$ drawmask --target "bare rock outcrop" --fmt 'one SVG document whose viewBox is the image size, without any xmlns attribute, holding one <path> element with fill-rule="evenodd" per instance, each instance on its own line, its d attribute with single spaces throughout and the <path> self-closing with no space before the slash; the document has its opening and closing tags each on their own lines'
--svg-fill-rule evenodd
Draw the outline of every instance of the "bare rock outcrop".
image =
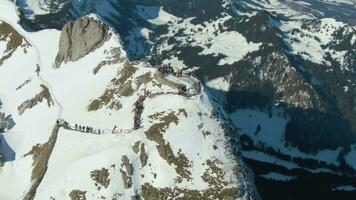
<svg viewBox="0 0 356 200">
<path fill-rule="evenodd" d="M 123 162 L 122 166 L 125 166 L 127 172 L 129 176 L 133 175 L 133 167 L 131 163 L 130 162 L 130 161 L 126 155 L 122 156 L 122 162 Z"/>
<path fill-rule="evenodd" d="M 86 195 L 87 191 L 73 190 L 72 190 L 69 195 L 70 199 L 73 200 L 86 200 Z"/>
<path fill-rule="evenodd" d="M 2 65 L 4 61 L 10 58 L 20 46 L 22 48 L 26 54 L 27 50 L 26 50 L 30 45 L 23 36 L 19 33 L 9 24 L 1 20 L 0 21 L 0 42 L 5 42 L 6 46 L 5 49 L 0 50 L 0 65 Z"/>
<path fill-rule="evenodd" d="M 142 144 L 141 147 L 141 151 L 140 156 L 141 166 L 144 167 L 147 165 L 148 156 L 145 150 L 144 144 Z"/>
<path fill-rule="evenodd" d="M 54 101 L 52 99 L 49 89 L 44 85 L 40 85 L 42 91 L 39 93 L 33 98 L 29 100 L 27 100 L 19 106 L 18 107 L 18 111 L 19 115 L 22 115 L 25 111 L 34 107 L 40 103 L 44 102 L 45 100 L 47 103 L 48 107 L 52 107 L 50 106 L 54 105 Z"/>
<path fill-rule="evenodd" d="M 55 63 L 55 67 L 59 68 L 62 62 L 75 61 L 83 57 L 89 53 L 102 46 L 104 42 L 110 38 L 111 34 L 108 26 L 96 19 L 91 17 L 83 17 L 76 20 L 65 25 L 62 30 L 59 43 L 59 51 L 56 57 Z"/>
</svg>

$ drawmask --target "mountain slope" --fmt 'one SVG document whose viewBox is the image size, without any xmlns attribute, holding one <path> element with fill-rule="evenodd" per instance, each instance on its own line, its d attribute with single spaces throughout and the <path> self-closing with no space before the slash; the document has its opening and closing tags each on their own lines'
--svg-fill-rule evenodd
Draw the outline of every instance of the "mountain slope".
<svg viewBox="0 0 356 200">
<path fill-rule="evenodd" d="M 62 117 L 69 122 L 87 126 L 96 126 L 108 134 L 116 124 L 120 133 L 127 132 L 138 123 L 132 122 L 136 112 L 131 112 L 138 95 L 145 86 L 156 93 L 154 99 L 145 99 L 145 109 L 141 115 L 143 129 L 123 137 L 131 140 L 127 147 L 141 140 L 135 151 L 141 152 L 141 142 L 146 148 L 152 147 L 154 151 L 151 156 L 161 159 L 151 173 L 156 173 L 159 166 L 169 164 L 172 176 L 181 176 L 182 183 L 161 183 L 146 178 L 147 168 L 134 164 L 131 190 L 121 194 L 128 197 L 137 191 L 142 196 L 149 195 L 153 191 L 156 196 L 145 196 L 149 199 L 169 197 L 185 192 L 186 197 L 203 198 L 212 193 L 197 182 L 203 171 L 194 167 L 227 164 L 222 168 L 226 175 L 231 174 L 230 163 L 238 162 L 247 177 L 248 174 L 239 157 L 228 159 L 231 150 L 242 148 L 242 155 L 255 174 L 255 182 L 263 199 L 296 199 L 335 198 L 352 199 L 356 186 L 353 181 L 356 171 L 354 158 L 356 141 L 355 78 L 356 57 L 355 4 L 353 0 L 286 1 L 282 0 L 193 0 L 175 1 L 137 0 L 117 1 L 110 0 L 98 1 L 87 0 L 81 1 L 24 1 L 16 1 L 17 17 L 14 4 L 4 0 L 5 9 L 0 15 L 12 22 L 12 26 L 19 27 L 18 23 L 27 30 L 24 34 L 36 42 L 30 42 L 40 55 L 41 77 L 52 86 L 48 89 L 54 103 L 40 96 L 48 91 L 43 89 L 41 79 L 37 84 L 37 91 L 30 94 L 34 101 L 58 109 L 63 108 Z M 110 147 L 102 152 L 118 154 L 118 159 L 105 159 L 94 153 L 87 155 L 94 142 L 89 140 L 83 150 L 79 149 L 75 158 L 69 158 L 71 163 L 87 156 L 97 160 L 102 166 L 108 160 L 116 167 L 101 166 L 96 165 L 95 169 L 88 166 L 85 171 L 75 171 L 80 165 L 87 165 L 87 160 L 81 160 L 68 171 L 66 177 L 72 177 L 74 172 L 105 176 L 103 185 L 97 184 L 101 189 L 107 187 L 108 177 L 131 178 L 116 168 L 127 160 L 136 160 L 138 155 L 125 148 L 122 152 Z M 59 129 L 59 150 L 54 148 L 52 153 L 55 164 L 50 165 L 48 172 L 51 176 L 42 180 L 49 184 L 57 178 L 54 172 L 66 168 L 61 163 L 66 154 L 61 151 L 68 142 L 74 146 L 82 140 L 80 135 L 71 136 L 67 129 Z M 215 145 L 206 157 L 199 158 L 185 151 L 192 149 L 181 138 L 171 137 L 178 130 L 193 132 L 194 142 L 206 140 L 204 144 L 212 146 L 212 141 L 223 139 L 229 142 L 225 145 Z M 173 76 L 163 77 L 156 73 L 155 66 L 170 65 L 176 70 L 182 70 L 199 78 L 185 77 L 178 79 Z M 76 182 L 65 189 L 65 196 L 92 195 L 94 185 L 85 185 L 86 190 L 79 188 L 82 182 Z M 197 90 L 190 90 L 192 97 L 187 99 L 177 95 L 176 85 L 183 84 L 189 88 L 200 81 L 204 89 L 203 94 L 197 94 Z M 178 168 L 176 159 L 182 158 L 179 149 L 189 161 L 199 161 L 187 168 L 198 171 L 191 180 L 184 175 L 185 168 Z M 219 157 L 221 162 L 212 162 L 211 156 L 223 146 L 229 149 Z M 51 193 L 60 196 L 58 192 L 40 185 L 42 198 Z M 233 130 L 233 135 L 223 138 L 223 126 Z M 104 137 L 101 142 L 108 142 L 110 146 L 122 142 Z M 146 132 L 155 126 L 164 137 Z M 228 189 L 245 182 L 243 178 L 232 182 Z M 252 187 L 238 186 L 249 191 L 240 195 L 255 193 Z M 52 130 L 51 126 L 41 144 L 46 144 Z M 14 52 L 10 51 L 5 54 L 4 66 Z M 114 190 L 108 188 L 104 196 L 114 196 Z M 212 125 L 208 130 L 203 130 L 201 123 Z M 223 198 L 221 189 L 213 198 Z M 173 152 L 162 156 L 160 151 L 170 152 L 167 143 Z M 184 190 L 188 179 L 194 183 Z M 102 27 L 111 27 L 102 29 L 95 26 L 99 20 Z M 208 116 L 219 116 L 217 121 L 211 120 Z M 1 109 L 8 116 L 14 112 Z M 136 171 L 144 173 L 145 177 L 137 176 Z M 161 128 L 169 119 L 175 120 Z M 71 137 L 78 137 L 75 142 L 71 143 Z M 203 139 L 194 133 L 203 133 Z M 169 188 L 164 189 L 164 184 L 171 184 Z M 206 131 L 214 138 L 210 141 Z M 8 103 L 1 98 L 4 107 Z M 192 122 L 197 122 L 198 131 Z M 209 184 L 218 185 L 206 179 Z M 71 37 L 76 38 L 72 45 Z M 179 109 L 185 109 L 186 115 Z M 106 37 L 109 29 L 110 37 Z M 24 115 L 29 111 L 25 108 Z"/>
<path fill-rule="evenodd" d="M 44 30 L 39 32 L 27 33 L 10 19 L 4 23 L 11 34 L 2 33 L 3 40 L 2 48 L 9 46 L 16 37 L 24 41 L 11 49 L 15 51 L 6 58 L 0 68 L 2 76 L 10 78 L 1 80 L 1 111 L 13 116 L 16 125 L 2 134 L 1 151 L 5 156 L 4 166 L 0 170 L 1 182 L 0 196 L 7 199 L 45 199 L 49 198 L 62 199 L 74 199 L 84 196 L 89 199 L 95 198 L 126 199 L 139 195 L 145 199 L 183 196 L 188 197 L 216 199 L 237 198 L 242 199 L 259 198 L 255 192 L 250 173 L 242 161 L 239 148 L 231 148 L 230 142 L 238 145 L 234 129 L 229 128 L 226 114 L 205 92 L 195 93 L 190 97 L 180 95 L 177 91 L 155 77 L 156 69 L 144 62 L 129 62 L 120 40 L 112 29 L 107 27 L 110 33 L 103 43 L 75 60 L 71 59 L 54 68 L 55 59 L 63 43 L 58 30 Z M 151 96 L 144 100 L 144 109 L 141 117 L 142 123 L 138 130 L 133 129 L 135 112 L 133 106 L 144 88 L 152 92 Z M 92 15 L 82 19 L 97 23 L 92 29 L 100 28 L 101 23 L 96 16 Z M 92 127 L 91 134 L 78 128 L 78 125 Z M 5 147 L 9 148 L 17 154 L 10 158 Z M 73 26 L 75 31 L 85 33 L 81 26 Z M 77 19 L 73 24 L 79 24 L 81 19 Z M 70 50 L 68 55 L 78 54 Z M 17 96 L 16 101 L 11 100 L 13 96 Z M 7 16 L 2 16 L 2 20 L 7 20 Z M 168 195 L 165 190 L 171 191 Z"/>
</svg>

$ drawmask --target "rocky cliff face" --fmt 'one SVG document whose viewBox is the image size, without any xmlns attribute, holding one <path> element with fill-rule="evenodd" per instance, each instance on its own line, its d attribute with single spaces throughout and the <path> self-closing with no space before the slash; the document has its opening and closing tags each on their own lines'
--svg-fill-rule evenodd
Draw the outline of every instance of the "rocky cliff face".
<svg viewBox="0 0 356 200">
<path fill-rule="evenodd" d="M 76 20 L 65 25 L 61 33 L 59 45 L 59 51 L 56 57 L 55 63 L 55 67 L 59 68 L 62 62 L 66 63 L 69 61 L 75 61 L 83 57 L 98 48 L 106 41 L 111 37 L 111 33 L 109 33 L 109 29 L 106 25 L 99 21 L 93 18 L 89 17 L 84 17 Z"/>
</svg>

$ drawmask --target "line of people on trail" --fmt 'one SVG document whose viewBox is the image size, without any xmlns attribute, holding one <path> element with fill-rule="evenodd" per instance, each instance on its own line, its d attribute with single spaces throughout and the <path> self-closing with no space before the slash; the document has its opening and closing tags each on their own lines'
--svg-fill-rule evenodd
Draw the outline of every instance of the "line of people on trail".
<svg viewBox="0 0 356 200">
<path fill-rule="evenodd" d="M 144 107 L 144 102 L 148 95 L 149 96 L 151 94 L 149 90 L 145 89 L 143 91 L 143 95 L 141 94 L 138 99 L 134 104 L 134 130 L 136 130 L 140 128 L 141 124 L 141 117 Z M 104 132 L 100 129 L 95 129 L 92 127 L 88 126 L 84 126 L 76 124 L 73 126 L 70 125 L 67 121 L 63 120 L 57 120 L 56 124 L 58 125 L 56 126 L 61 126 L 67 129 L 74 130 L 86 133 L 100 134 Z M 117 128 L 116 124 L 112 130 L 112 134 L 115 134 L 117 129 Z"/>
<path fill-rule="evenodd" d="M 148 96 L 150 95 L 150 91 L 146 89 L 144 89 L 143 92 L 144 94 L 139 96 L 138 100 L 134 103 L 134 130 L 136 130 L 140 128 L 141 126 L 141 117 L 144 107 L 144 102 L 147 97 Z"/>
<path fill-rule="evenodd" d="M 57 126 L 62 126 L 67 129 L 74 130 L 86 133 L 99 134 L 101 134 L 103 131 L 100 129 L 96 129 L 92 127 L 88 126 L 84 126 L 76 124 L 73 126 L 71 126 L 68 122 L 63 120 L 64 121 L 57 120 Z"/>
</svg>

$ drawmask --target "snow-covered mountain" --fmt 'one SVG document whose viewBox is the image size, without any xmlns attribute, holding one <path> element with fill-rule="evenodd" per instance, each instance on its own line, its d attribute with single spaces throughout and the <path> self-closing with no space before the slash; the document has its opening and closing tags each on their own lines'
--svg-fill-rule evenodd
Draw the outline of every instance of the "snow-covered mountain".
<svg viewBox="0 0 356 200">
<path fill-rule="evenodd" d="M 103 23 L 94 15 L 80 18 L 69 24 L 61 31 L 50 29 L 31 33 L 25 31 L 18 23 L 14 4 L 7 1 L 1 1 L 1 85 L 1 112 L 11 116 L 15 124 L 13 127 L 6 127 L 1 140 L 2 166 L 0 170 L 1 184 L 0 195 L 2 199 L 96 199 L 100 198 L 113 199 L 156 199 L 175 198 L 182 195 L 186 198 L 230 199 L 257 199 L 258 196 L 254 188 L 251 174 L 242 160 L 235 129 L 230 127 L 227 115 L 220 106 L 209 97 L 208 91 L 190 91 L 189 96 L 180 95 L 169 83 L 184 84 L 190 89 L 194 89 L 192 83 L 200 84 L 194 77 L 185 76 L 178 78 L 159 78 L 156 69 L 144 61 L 130 62 L 121 44 L 121 40 L 113 29 Z M 144 97 L 143 88 L 152 93 L 144 99 L 144 110 L 135 111 L 137 99 Z M 136 116 L 140 116 L 141 126 L 134 129 Z"/>
<path fill-rule="evenodd" d="M 157 199 L 259 199 L 253 180 L 262 199 L 351 199 L 355 196 L 356 154 L 356 2 L 352 0 L 311 0 L 297 1 L 275 0 L 108 0 L 19 0 L 15 1 L 1 0 L 0 5 L 0 75 L 0 93 L 1 147 L 4 162 L 0 172 L 0 183 L 0 197 L 7 199 L 79 199 L 84 196 L 88 199 L 126 199 L 130 198 Z M 176 70 L 184 70 L 184 76 L 162 75 L 156 69 L 162 65 L 170 65 Z M 137 109 L 136 101 L 145 89 L 153 93 L 144 99 L 144 109 Z M 188 88 L 186 96 L 176 91 L 181 85 Z M 254 172 L 250 172 L 241 157 Z M 204 87 L 202 92 L 196 87 Z"/>
</svg>

